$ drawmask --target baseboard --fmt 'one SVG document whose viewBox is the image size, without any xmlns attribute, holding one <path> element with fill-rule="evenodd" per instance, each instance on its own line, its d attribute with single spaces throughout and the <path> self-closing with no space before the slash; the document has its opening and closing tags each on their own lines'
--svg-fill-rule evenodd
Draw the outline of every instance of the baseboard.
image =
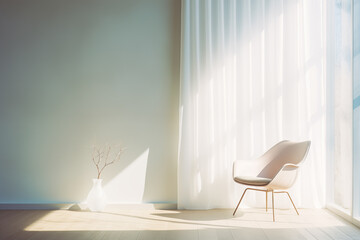
<svg viewBox="0 0 360 240">
<path fill-rule="evenodd" d="M 357 226 L 358 227 L 360 227 L 360 220 L 351 216 L 351 214 L 350 214 L 346 211 L 340 207 L 334 204 L 327 204 L 326 207 L 328 210 L 342 218 L 347 221 Z"/>
<path fill-rule="evenodd" d="M 73 204 L 71 203 L 0 203 L 0 209 L 3 210 L 47 210 L 62 209 L 66 209 L 70 208 Z"/>
<path fill-rule="evenodd" d="M 87 208 L 86 203 L 0 203 L 0 210 L 61 210 L 59 209 L 66 210 L 74 210 L 72 211 L 81 210 L 86 210 Z M 177 203 L 165 202 L 163 203 L 110 203 L 107 205 L 105 210 L 156 210 L 154 209 L 161 210 L 177 210 Z"/>
</svg>

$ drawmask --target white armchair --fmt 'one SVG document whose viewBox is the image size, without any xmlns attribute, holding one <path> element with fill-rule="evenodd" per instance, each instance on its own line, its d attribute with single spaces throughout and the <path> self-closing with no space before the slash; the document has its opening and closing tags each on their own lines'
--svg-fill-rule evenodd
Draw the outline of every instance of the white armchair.
<svg viewBox="0 0 360 240">
<path fill-rule="evenodd" d="M 233 165 L 233 180 L 237 183 L 253 187 L 251 188 L 246 188 L 239 201 L 233 214 L 235 214 L 247 190 L 251 190 L 262 191 L 266 193 L 266 212 L 267 210 L 267 202 L 268 192 L 272 192 L 272 199 L 273 221 L 275 221 L 274 202 L 274 193 L 286 193 L 288 196 L 297 214 L 299 215 L 294 203 L 291 198 L 289 193 L 286 191 L 274 191 L 277 190 L 285 190 L 291 187 L 294 183 L 297 177 L 299 165 L 305 159 L 311 143 L 310 141 L 300 142 L 293 142 L 285 140 L 275 145 L 260 157 L 252 161 L 235 161 Z"/>
</svg>

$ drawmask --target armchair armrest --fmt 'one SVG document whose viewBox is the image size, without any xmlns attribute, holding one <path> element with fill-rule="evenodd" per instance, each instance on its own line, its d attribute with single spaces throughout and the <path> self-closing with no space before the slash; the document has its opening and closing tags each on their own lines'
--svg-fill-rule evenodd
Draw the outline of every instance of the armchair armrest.
<svg viewBox="0 0 360 240">
<path fill-rule="evenodd" d="M 284 164 L 280 171 L 279 171 L 273 179 L 267 186 L 267 188 L 272 189 L 287 189 L 291 187 L 294 183 L 297 177 L 299 165 L 289 163 L 285 164 Z"/>
<path fill-rule="evenodd" d="M 285 163 L 280 171 L 285 170 L 283 171 L 288 171 L 295 170 L 299 168 L 299 165 L 288 163 L 286 165 Z"/>
</svg>

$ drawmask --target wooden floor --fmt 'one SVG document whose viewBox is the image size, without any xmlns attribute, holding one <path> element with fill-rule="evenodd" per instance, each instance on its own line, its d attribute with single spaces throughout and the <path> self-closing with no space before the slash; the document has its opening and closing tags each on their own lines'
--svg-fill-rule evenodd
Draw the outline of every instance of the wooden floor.
<svg viewBox="0 0 360 240">
<path fill-rule="evenodd" d="M 325 210 L 319 210 L 299 209 L 300 217 L 292 210 L 276 210 L 277 222 L 272 222 L 272 213 L 261 209 L 240 209 L 235 217 L 232 216 L 232 209 L 226 210 L 192 211 L 162 210 L 115 210 L 98 213 L 83 211 L 59 210 L 12 210 L 0 211 L 0 240 L 33 239 L 45 239 L 49 240 L 66 239 L 72 240 L 81 239 L 124 239 L 128 240 L 159 239 L 182 239 L 186 240 L 199 239 L 247 239 L 251 240 L 264 239 L 288 240 L 293 239 L 334 239 L 339 240 L 360 239 L 360 230 L 356 227 Z"/>
</svg>

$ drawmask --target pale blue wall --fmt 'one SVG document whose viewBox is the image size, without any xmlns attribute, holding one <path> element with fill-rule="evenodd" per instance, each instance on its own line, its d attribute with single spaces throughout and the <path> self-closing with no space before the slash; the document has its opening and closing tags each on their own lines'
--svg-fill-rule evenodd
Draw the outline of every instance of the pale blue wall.
<svg viewBox="0 0 360 240">
<path fill-rule="evenodd" d="M 180 0 L 32 0 L 0 1 L 0 203 L 29 203 L 82 201 L 91 187 L 91 178 L 97 175 L 90 159 L 91 153 L 90 147 L 96 138 L 99 142 L 122 143 L 128 148 L 120 164 L 112 166 L 103 173 L 105 184 L 128 168 L 132 162 L 149 149 L 146 168 L 139 179 L 146 179 L 145 189 L 135 188 L 131 190 L 111 189 L 118 192 L 117 198 L 111 200 L 121 202 L 124 196 L 143 192 L 143 197 L 137 202 L 158 201 L 176 201 L 176 162 L 177 152 L 180 32 Z M 133 177 L 127 185 L 142 186 Z M 126 176 L 138 174 L 137 168 L 131 170 Z"/>
</svg>

